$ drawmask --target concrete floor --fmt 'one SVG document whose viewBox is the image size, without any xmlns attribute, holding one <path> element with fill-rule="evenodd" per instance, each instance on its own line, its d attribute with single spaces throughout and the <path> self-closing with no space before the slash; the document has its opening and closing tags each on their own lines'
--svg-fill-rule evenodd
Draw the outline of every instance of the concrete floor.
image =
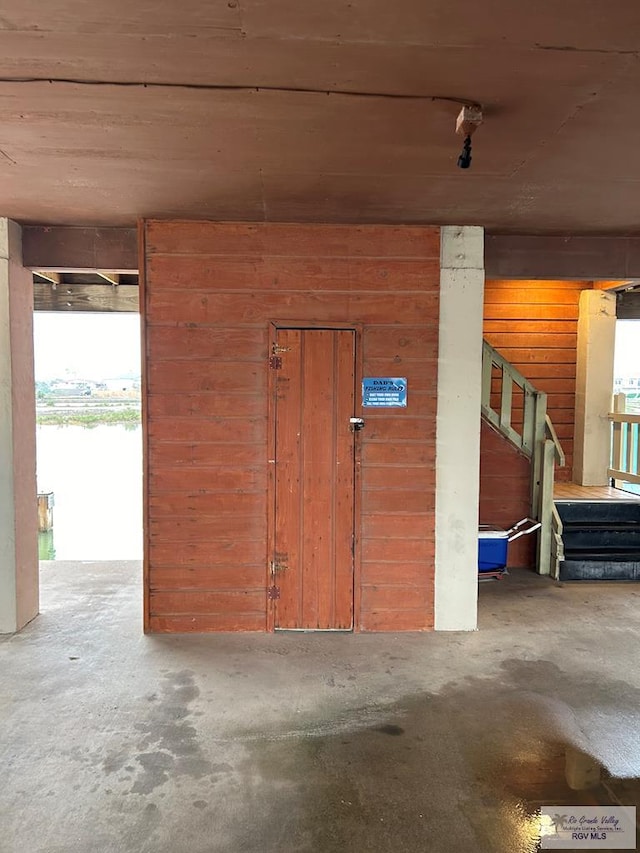
<svg viewBox="0 0 640 853">
<path fill-rule="evenodd" d="M 434 853 L 519 853 L 536 849 L 535 807 L 539 804 L 637 803 L 640 771 L 640 587 L 633 585 L 560 585 L 519 571 L 499 582 L 481 584 L 481 631 L 472 634 L 348 635 L 337 634 L 145 636 L 141 633 L 139 563 L 43 563 L 42 615 L 19 635 L 0 640 L 0 852 L 5 853 L 241 853 L 318 853 L 380 851 Z M 589 790 L 571 791 L 565 779 L 565 758 L 578 748 L 605 767 L 601 783 Z"/>
</svg>

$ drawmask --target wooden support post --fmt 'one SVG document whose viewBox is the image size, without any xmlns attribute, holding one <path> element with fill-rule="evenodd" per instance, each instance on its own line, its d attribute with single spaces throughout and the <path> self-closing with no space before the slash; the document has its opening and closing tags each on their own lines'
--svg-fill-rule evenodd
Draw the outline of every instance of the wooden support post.
<svg viewBox="0 0 640 853">
<path fill-rule="evenodd" d="M 623 429 L 626 425 L 620 422 L 612 422 L 611 468 L 618 471 L 623 470 L 623 443 L 622 439 Z M 613 401 L 613 412 L 616 414 L 622 414 L 626 412 L 626 395 L 623 393 L 614 394 Z M 615 478 L 612 485 L 616 488 L 622 488 L 623 481 Z"/>
<path fill-rule="evenodd" d="M 541 523 L 538 538 L 538 572 L 542 575 L 549 575 L 551 571 L 553 525 L 553 495 L 555 460 L 555 443 L 548 439 L 543 442 L 542 465 L 542 473 L 540 489 L 540 515 L 538 519 Z"/>
<path fill-rule="evenodd" d="M 533 430 L 533 446 L 531 470 L 531 516 L 540 521 L 540 491 L 542 474 L 543 454 L 543 447 L 545 438 L 547 399 L 546 393 L 537 392 L 535 396 Z"/>
<path fill-rule="evenodd" d="M 42 533 L 52 530 L 53 526 L 54 493 L 50 492 L 48 493 L 38 493 L 38 531 Z"/>
</svg>

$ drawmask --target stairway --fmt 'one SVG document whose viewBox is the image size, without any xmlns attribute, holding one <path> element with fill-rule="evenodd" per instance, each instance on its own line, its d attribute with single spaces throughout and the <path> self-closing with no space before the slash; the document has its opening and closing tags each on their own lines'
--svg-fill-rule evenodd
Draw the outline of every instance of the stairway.
<svg viewBox="0 0 640 853">
<path fill-rule="evenodd" d="M 555 505 L 563 525 L 562 540 L 564 544 L 564 558 L 560 563 L 560 580 L 640 580 L 640 501 L 584 501 L 556 500 Z"/>
</svg>

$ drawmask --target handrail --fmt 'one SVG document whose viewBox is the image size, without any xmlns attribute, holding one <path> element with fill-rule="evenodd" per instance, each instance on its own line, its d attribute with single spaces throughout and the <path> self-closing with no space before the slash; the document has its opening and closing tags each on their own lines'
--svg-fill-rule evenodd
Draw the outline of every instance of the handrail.
<svg viewBox="0 0 640 853">
<path fill-rule="evenodd" d="M 546 435 L 554 442 L 555 448 L 555 458 L 557 463 L 562 467 L 564 467 L 566 463 L 565 455 L 554 426 L 548 414 L 545 414 L 545 427 Z"/>
<path fill-rule="evenodd" d="M 614 411 L 607 415 L 612 425 L 611 436 L 611 449 L 610 464 L 606 475 L 614 481 L 615 486 L 621 486 L 623 482 L 640 484 L 640 468 L 639 461 L 640 439 L 640 415 L 626 412 L 626 396 L 622 393 L 614 395 Z"/>
<path fill-rule="evenodd" d="M 486 341 L 483 342 L 482 389 L 482 412 L 486 419 L 527 456 L 532 457 L 537 443 L 543 437 L 546 408 L 546 395 L 539 391 L 512 365 Z M 522 424 L 521 433 L 513 425 L 513 398 L 514 386 L 520 389 L 523 399 Z M 499 410 L 491 405 L 499 395 Z M 500 387 L 494 388 L 494 378 L 498 381 Z M 495 368 L 497 376 L 493 373 Z"/>
<path fill-rule="evenodd" d="M 555 507 L 553 496 L 556 463 L 565 466 L 565 455 L 552 422 L 546 411 L 547 394 L 537 390 L 525 377 L 486 341 L 483 341 L 482 387 L 482 414 L 494 427 L 531 460 L 530 516 L 540 523 L 538 539 L 537 567 L 540 574 L 558 576 L 559 561 L 563 559 L 562 523 Z M 513 419 L 514 388 L 518 388 L 522 397 L 521 432 L 514 426 Z"/>
</svg>

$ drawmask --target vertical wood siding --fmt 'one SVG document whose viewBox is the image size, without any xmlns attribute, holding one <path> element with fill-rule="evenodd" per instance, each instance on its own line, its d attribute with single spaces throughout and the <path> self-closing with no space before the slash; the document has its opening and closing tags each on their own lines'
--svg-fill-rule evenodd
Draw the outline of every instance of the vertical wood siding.
<svg viewBox="0 0 640 853">
<path fill-rule="evenodd" d="M 439 230 L 419 227 L 252 225 L 150 221 L 143 225 L 146 446 L 146 562 L 147 629 L 160 631 L 265 630 L 267 609 L 267 368 L 269 321 L 353 324 L 362 327 L 363 374 L 408 377 L 408 408 L 364 411 L 367 424 L 362 436 L 360 563 L 356 568 L 356 627 L 362 630 L 417 630 L 433 628 L 433 610 L 436 391 L 438 342 Z"/>
<path fill-rule="evenodd" d="M 539 389 L 548 394 L 548 410 L 566 455 L 566 467 L 557 471 L 557 480 L 572 480 L 578 308 L 580 292 L 593 286 L 590 281 L 527 281 L 487 280 L 485 290 L 484 337 L 530 381 Z"/>
</svg>

